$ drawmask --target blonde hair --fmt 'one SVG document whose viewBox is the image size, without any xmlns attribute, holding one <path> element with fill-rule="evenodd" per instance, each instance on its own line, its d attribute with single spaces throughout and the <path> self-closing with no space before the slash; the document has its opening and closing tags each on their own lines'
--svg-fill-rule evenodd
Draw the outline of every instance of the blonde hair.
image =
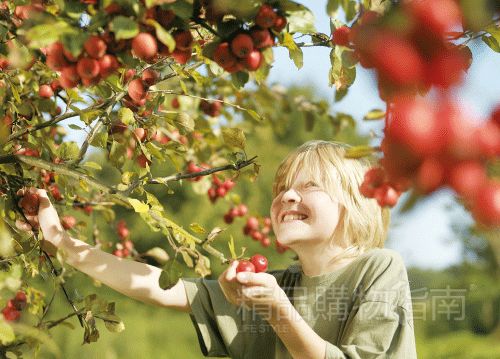
<svg viewBox="0 0 500 359">
<path fill-rule="evenodd" d="M 311 178 L 323 186 L 331 197 L 342 205 L 341 217 L 331 241 L 331 245 L 336 241 L 345 248 L 340 254 L 335 256 L 332 260 L 356 257 L 369 249 L 378 247 L 382 248 L 386 239 L 391 214 L 387 208 L 381 208 L 375 200 L 364 197 L 359 191 L 359 187 L 363 181 L 364 175 L 370 166 L 370 162 L 365 159 L 353 159 L 345 157 L 346 149 L 351 146 L 340 143 L 316 140 L 307 142 L 290 153 L 279 166 L 274 178 L 273 189 L 273 198 L 277 196 L 282 188 L 289 188 L 300 169 L 307 171 Z M 330 173 L 336 173 L 332 177 Z"/>
</svg>

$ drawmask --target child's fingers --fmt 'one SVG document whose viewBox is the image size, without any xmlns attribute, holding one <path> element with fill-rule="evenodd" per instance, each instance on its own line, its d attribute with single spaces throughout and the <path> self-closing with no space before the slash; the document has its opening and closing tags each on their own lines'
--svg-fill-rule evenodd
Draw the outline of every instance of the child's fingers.
<svg viewBox="0 0 500 359">
<path fill-rule="evenodd" d="M 45 189 L 36 189 L 36 191 L 37 195 L 41 198 L 45 198 L 48 199 L 48 197 L 47 193 Z"/>
<path fill-rule="evenodd" d="M 229 267 L 226 272 L 226 276 L 225 277 L 227 281 L 233 281 L 236 276 L 236 269 L 238 265 L 238 261 L 237 260 L 233 260 L 235 261 L 232 261 Z"/>
<path fill-rule="evenodd" d="M 255 286 L 272 287 L 276 285 L 276 278 L 273 276 L 267 273 L 240 272 L 236 276 L 237 281 L 242 284 L 246 286 Z"/>
</svg>

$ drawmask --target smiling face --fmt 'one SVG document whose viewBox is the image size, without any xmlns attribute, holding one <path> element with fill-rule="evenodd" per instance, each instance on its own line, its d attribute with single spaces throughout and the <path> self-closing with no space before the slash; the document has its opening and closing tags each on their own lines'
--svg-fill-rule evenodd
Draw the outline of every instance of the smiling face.
<svg viewBox="0 0 500 359">
<path fill-rule="evenodd" d="M 278 240 L 281 244 L 292 247 L 299 245 L 304 242 L 310 244 L 329 243 L 339 222 L 341 206 L 337 201 L 330 196 L 319 179 L 315 179 L 313 175 L 308 171 L 300 169 L 295 177 L 289 185 L 283 184 L 277 190 L 277 194 L 274 199 L 271 206 L 271 218 L 274 232 Z M 331 177 L 336 174 L 330 173 Z"/>
</svg>

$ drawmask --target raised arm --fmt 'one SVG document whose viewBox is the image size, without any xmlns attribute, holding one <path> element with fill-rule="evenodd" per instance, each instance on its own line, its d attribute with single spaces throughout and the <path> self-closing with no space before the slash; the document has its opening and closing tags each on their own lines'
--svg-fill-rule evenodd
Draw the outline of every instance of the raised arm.
<svg viewBox="0 0 500 359">
<path fill-rule="evenodd" d="M 180 279 L 175 286 L 167 290 L 160 289 L 158 281 L 161 272 L 159 268 L 146 264 L 120 258 L 100 250 L 84 242 L 69 236 L 67 232 L 63 229 L 57 212 L 50 202 L 45 190 L 37 190 L 40 200 L 40 206 L 38 214 L 38 220 L 45 240 L 44 248 L 53 253 L 56 248 L 63 250 L 66 255 L 66 262 L 75 268 L 121 293 L 134 299 L 147 303 L 170 308 L 189 313 L 190 308 L 183 283 Z"/>
</svg>

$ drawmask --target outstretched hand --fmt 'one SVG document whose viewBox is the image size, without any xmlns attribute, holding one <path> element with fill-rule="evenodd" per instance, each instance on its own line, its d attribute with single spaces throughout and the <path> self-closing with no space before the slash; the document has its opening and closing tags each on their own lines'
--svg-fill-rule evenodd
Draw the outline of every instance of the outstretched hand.
<svg viewBox="0 0 500 359">
<path fill-rule="evenodd" d="M 42 244 L 44 249 L 52 253 L 59 246 L 65 232 L 61 224 L 59 216 L 56 210 L 51 203 L 46 191 L 42 189 L 32 188 L 27 189 L 22 189 L 17 192 L 18 195 L 22 197 L 19 202 L 19 206 L 23 209 L 24 214 L 29 223 L 29 224 L 21 221 L 15 224 L 21 230 L 29 231 L 35 229 L 41 228 L 43 234 L 44 240 Z M 22 200 L 29 197 L 29 201 Z M 37 205 L 38 209 L 35 209 L 35 205 Z M 34 200 L 35 196 L 38 200 Z"/>
</svg>

